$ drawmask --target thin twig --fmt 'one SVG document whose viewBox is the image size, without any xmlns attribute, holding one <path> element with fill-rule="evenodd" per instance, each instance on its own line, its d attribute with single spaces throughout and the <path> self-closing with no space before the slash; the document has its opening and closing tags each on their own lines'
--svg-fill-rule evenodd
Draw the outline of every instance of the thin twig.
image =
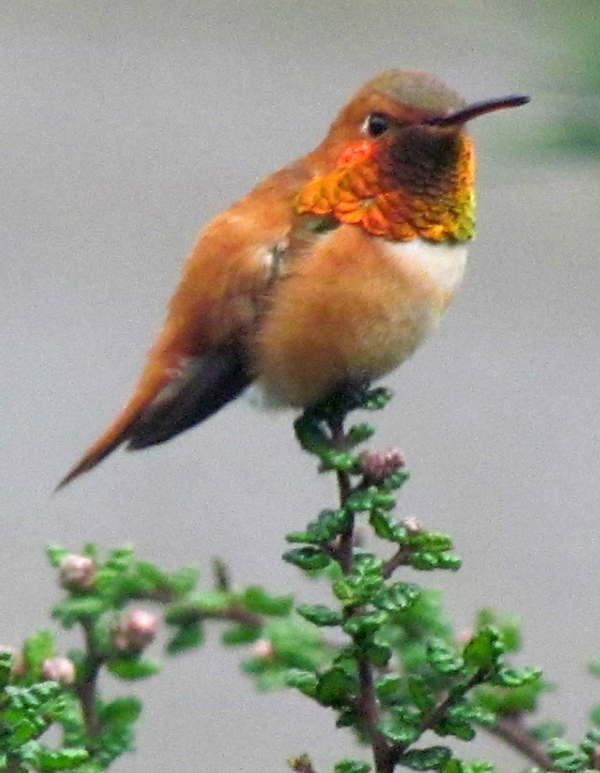
<svg viewBox="0 0 600 773">
<path fill-rule="evenodd" d="M 376 773 L 392 773 L 394 766 L 390 753 L 390 745 L 378 726 L 380 718 L 379 706 L 375 689 L 372 666 L 365 657 L 356 656 L 359 679 L 359 695 L 356 704 L 356 709 L 361 719 L 364 731 L 372 745 Z M 352 571 L 354 563 L 353 547 L 354 543 L 354 516 L 349 519 L 348 526 L 340 536 L 336 550 L 336 557 L 343 572 L 347 574 Z M 344 451 L 347 442 L 342 419 L 330 419 L 328 423 L 331 435 L 331 442 L 337 450 Z M 346 471 L 337 470 L 340 505 L 344 507 L 353 490 L 350 476 Z M 353 611 L 359 612 L 360 608 Z"/>
<path fill-rule="evenodd" d="M 265 624 L 265 620 L 262 616 L 244 609 L 236 605 L 232 605 L 224 610 L 208 613 L 203 613 L 200 615 L 201 619 L 215 619 L 236 622 L 242 625 L 254 628 L 260 628 Z"/>
<path fill-rule="evenodd" d="M 347 528 L 340 535 L 337 550 L 340 565 L 344 573 L 348 573 L 352 570 L 353 564 L 353 549 L 354 517 L 350 516 Z M 342 419 L 330 419 L 328 423 L 330 428 L 332 445 L 338 450 L 345 450 L 346 438 Z M 351 479 L 347 471 L 337 470 L 337 478 L 340 501 L 340 505 L 344 507 L 352 491 Z"/>
<path fill-rule="evenodd" d="M 213 573 L 215 580 L 215 587 L 227 592 L 230 591 L 231 585 L 228 568 L 222 559 L 215 557 L 212 562 Z"/>
<path fill-rule="evenodd" d="M 291 768 L 296 773 L 316 773 L 308 756 L 304 754 L 296 758 L 288 761 Z"/>
<path fill-rule="evenodd" d="M 214 619 L 235 622 L 251 627 L 257 628 L 262 627 L 265 623 L 265 619 L 261 616 L 247 610 L 234 602 L 229 606 L 224 609 L 208 612 L 191 608 L 189 615 L 189 621 L 197 620 Z M 162 588 L 146 593 L 138 593 L 130 597 L 135 599 L 154 602 L 162 604 L 169 604 L 178 601 L 178 597 L 166 588 Z M 220 584 L 215 587 L 225 590 Z"/>
<path fill-rule="evenodd" d="M 485 729 L 491 734 L 501 739 L 514 749 L 541 768 L 545 770 L 554 770 L 555 767 L 551 759 L 524 725 L 519 715 L 499 717 L 491 727 Z"/>
<path fill-rule="evenodd" d="M 366 658 L 357 656 L 360 689 L 360 693 L 357 707 L 363 721 L 364 729 L 372 745 L 376 769 L 377 773 L 392 773 L 394 766 L 393 759 L 390 746 L 385 736 L 379 729 L 379 708 L 374 683 L 372 667 Z"/>
<path fill-rule="evenodd" d="M 393 574 L 395 570 L 401 566 L 406 564 L 408 559 L 415 549 L 413 546 L 407 545 L 401 545 L 393 556 L 385 562 L 382 568 L 382 574 L 385 579 L 389 579 Z"/>
<path fill-rule="evenodd" d="M 81 623 L 84 637 L 86 657 L 87 661 L 84 672 L 80 680 L 74 685 L 76 694 L 81 704 L 83 718 L 88 738 L 95 739 L 101 731 L 101 722 L 97 710 L 97 679 L 104 660 L 103 656 L 96 643 L 93 618 L 85 618 Z"/>
<path fill-rule="evenodd" d="M 426 712 L 415 726 L 419 731 L 423 732 L 434 727 L 443 717 L 446 712 L 453 704 L 467 693 L 471 689 L 482 681 L 483 674 L 480 670 L 471 676 L 469 680 L 462 685 L 449 690 L 430 711 Z M 410 741 L 405 743 L 395 744 L 391 749 L 391 756 L 392 760 L 397 761 L 401 754 L 403 754 L 414 741 Z"/>
</svg>

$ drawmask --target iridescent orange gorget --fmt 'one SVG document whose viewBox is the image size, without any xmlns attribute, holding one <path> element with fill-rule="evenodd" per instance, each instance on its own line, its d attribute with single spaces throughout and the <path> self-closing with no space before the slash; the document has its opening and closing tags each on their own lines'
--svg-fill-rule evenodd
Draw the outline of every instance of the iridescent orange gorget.
<svg viewBox="0 0 600 773">
<path fill-rule="evenodd" d="M 332 215 L 341 222 L 362 225 L 369 233 L 394 241 L 409 241 L 417 237 L 433 242 L 459 242 L 472 239 L 475 229 L 474 208 L 474 159 L 471 139 L 465 136 L 458 162 L 444 186 L 445 192 L 441 197 L 438 185 L 425 181 L 419 195 L 411 194 L 400 188 L 391 176 L 383 174 L 373 153 L 374 147 L 368 140 L 349 146 L 343 153 L 333 171 L 310 182 L 299 194 L 295 206 L 297 213 L 312 213 L 316 215 Z"/>
</svg>

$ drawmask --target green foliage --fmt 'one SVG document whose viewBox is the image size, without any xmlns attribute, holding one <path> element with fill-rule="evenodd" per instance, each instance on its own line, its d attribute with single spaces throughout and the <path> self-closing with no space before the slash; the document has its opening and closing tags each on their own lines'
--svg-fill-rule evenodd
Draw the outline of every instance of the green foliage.
<svg viewBox="0 0 600 773">
<path fill-rule="evenodd" d="M 354 760 L 344 759 L 335 764 L 334 773 L 368 773 L 371 769 L 370 765 Z"/>
<path fill-rule="evenodd" d="M 53 726 L 60 726 L 66 717 L 68 700 L 60 686 L 52 681 L 33 681 L 33 673 L 40 664 L 34 659 L 41 652 L 38 648 L 43 640 L 49 645 L 48 634 L 44 633 L 30 638 L 28 645 L 32 666 L 30 671 L 16 675 L 14 668 L 13 656 L 9 653 L 0 653 L 0 769 L 19 771 L 51 771 L 56 770 L 91 771 L 88 752 L 82 747 L 66 744 L 53 748 L 49 747 L 40 738 Z"/>
<path fill-rule="evenodd" d="M 459 569 L 450 536 L 426 530 L 413 519 L 395 518 L 396 496 L 409 477 L 399 451 L 359 451 L 358 447 L 373 436 L 373 428 L 364 423 L 343 427 L 351 410 L 379 410 L 391 398 L 387 390 L 352 390 L 309 409 L 295 422 L 296 434 L 303 449 L 316 457 L 319 472 L 333 474 L 340 492 L 337 507 L 323 509 L 305 528 L 286 536 L 293 547 L 282 556 L 289 565 L 328 584 L 327 603 L 296 604 L 293 597 L 254 585 L 233 589 L 226 565 L 215 560 L 213 582 L 198 587 L 198 572 L 188 567 L 172 573 L 137 558 L 129 546 L 103 553 L 94 545 L 86 545 L 78 556 L 58 546 L 48 547 L 48 559 L 58 572 L 64 595 L 51 612 L 62 627 L 81 632 L 82 646 L 62 657 L 53 633 L 44 629 L 29 637 L 18 656 L 0 653 L 0 769 L 98 773 L 133 748 L 135 724 L 143 710 L 139 699 L 123 695 L 105 701 L 100 685 L 105 672 L 124 682 L 148 678 L 160 672 L 160 661 L 146 656 L 157 626 L 156 614 L 135 607 L 138 602 L 161 606 L 167 631 L 166 652 L 171 656 L 202 647 L 208 625 L 221 625 L 223 645 L 244 648 L 241 667 L 260 690 L 292 688 L 334 714 L 336 727 L 349 729 L 360 743 L 372 746 L 374 764 L 352 759 L 339 760 L 332 773 L 391 773 L 396 768 L 444 773 L 493 773 L 489 763 L 462 759 L 450 746 L 434 743 L 435 736 L 469 742 L 483 729 L 504 739 L 520 738 L 514 745 L 547 770 L 577 773 L 600 767 L 600 704 L 590 710 L 591 728 L 579 744 L 566 741 L 563 728 L 554 721 L 533 725 L 528 721 L 548 687 L 537 668 L 515 668 L 510 659 L 522 646 L 519 623 L 484 610 L 477 613 L 472 632 L 457 635 L 444 616 L 439 592 L 398 573 Z M 316 773 L 307 755 L 301 755 L 288 763 L 296 773 Z M 60 743 L 51 748 L 42 737 L 53 725 L 63 730 Z M 592 664 L 591 672 L 600 677 L 600 662 Z"/>
</svg>

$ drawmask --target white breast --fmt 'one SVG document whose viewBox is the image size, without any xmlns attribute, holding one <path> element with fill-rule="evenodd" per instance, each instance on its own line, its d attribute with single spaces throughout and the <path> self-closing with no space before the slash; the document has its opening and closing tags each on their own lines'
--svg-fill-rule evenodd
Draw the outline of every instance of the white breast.
<svg viewBox="0 0 600 773">
<path fill-rule="evenodd" d="M 418 238 L 407 242 L 391 242 L 384 240 L 386 254 L 401 264 L 403 269 L 412 274 L 424 275 L 439 289 L 450 294 L 457 288 L 463 276 L 465 268 L 467 255 L 467 246 L 463 243 L 458 244 L 438 243 L 429 242 Z"/>
</svg>

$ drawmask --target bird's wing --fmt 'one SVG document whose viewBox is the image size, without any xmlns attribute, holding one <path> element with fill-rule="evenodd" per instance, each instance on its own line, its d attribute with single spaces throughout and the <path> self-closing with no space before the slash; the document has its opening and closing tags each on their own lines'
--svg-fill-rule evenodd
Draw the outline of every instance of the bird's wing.
<svg viewBox="0 0 600 773">
<path fill-rule="evenodd" d="M 146 365 L 131 398 L 114 421 L 59 484 L 59 489 L 81 474 L 93 468 L 118 446 L 127 441 L 130 448 L 140 448 L 163 441 L 203 420 L 241 393 L 252 380 L 241 343 L 255 325 L 271 285 L 278 278 L 280 259 L 284 253 L 290 231 L 294 198 L 308 179 L 308 170 L 298 162 L 268 178 L 243 199 L 212 221 L 201 233 L 183 270 L 183 274 L 169 306 L 166 321 L 149 353 Z"/>
</svg>

